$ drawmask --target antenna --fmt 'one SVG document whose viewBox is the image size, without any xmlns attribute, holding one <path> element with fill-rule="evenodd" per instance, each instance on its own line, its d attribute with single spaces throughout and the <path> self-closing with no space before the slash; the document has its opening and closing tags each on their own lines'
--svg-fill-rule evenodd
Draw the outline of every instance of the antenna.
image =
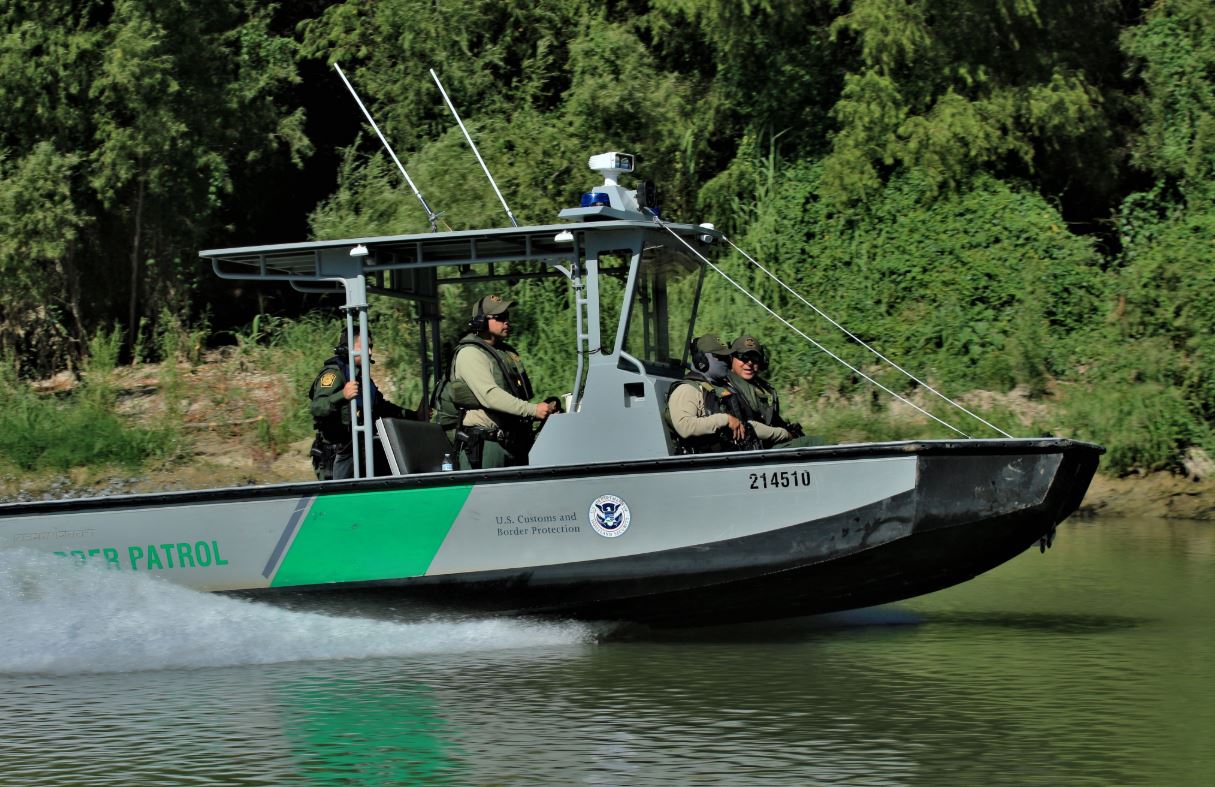
<svg viewBox="0 0 1215 787">
<path fill-rule="evenodd" d="M 433 67 L 429 72 L 437 85 L 447 105 L 465 137 L 503 206 L 513 227 L 519 227 L 518 222 L 503 197 L 472 139 L 459 116 Z"/>
<path fill-rule="evenodd" d="M 416 198 L 418 199 L 426 213 L 431 227 L 432 232 L 437 231 L 437 224 L 438 216 L 430 207 L 423 196 L 410 177 L 369 112 L 337 62 L 335 62 L 334 67 L 348 89 L 369 123 L 375 131 L 387 151 L 401 172 Z"/>
</svg>

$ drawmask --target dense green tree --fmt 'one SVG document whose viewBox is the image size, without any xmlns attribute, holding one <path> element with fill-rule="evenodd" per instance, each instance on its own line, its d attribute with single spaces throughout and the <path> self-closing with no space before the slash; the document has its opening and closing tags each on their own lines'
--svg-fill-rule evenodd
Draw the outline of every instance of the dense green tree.
<svg viewBox="0 0 1215 787">
<path fill-rule="evenodd" d="M 1132 138 L 1133 164 L 1151 179 L 1151 188 L 1127 196 L 1116 216 L 1121 253 L 1114 262 L 1112 289 L 1115 294 L 1105 335 L 1097 345 L 1096 361 L 1084 377 L 1092 392 L 1093 406 L 1078 409 L 1090 434 L 1113 443 L 1109 464 L 1118 470 L 1178 468 L 1189 445 L 1215 450 L 1215 341 L 1210 328 L 1215 322 L 1215 215 L 1211 205 L 1215 167 L 1215 17 L 1207 0 L 1172 0 L 1153 4 L 1139 24 L 1123 30 L 1120 40 L 1130 58 L 1130 74 L 1139 81 L 1133 100 L 1140 121 Z"/>
<path fill-rule="evenodd" d="M 525 221 L 548 221 L 594 183 L 583 162 L 588 154 L 616 148 L 641 155 L 644 176 L 663 183 L 667 205 L 676 210 L 689 206 L 695 196 L 685 142 L 698 123 L 691 112 L 691 81 L 661 69 L 644 44 L 648 31 L 641 17 L 610 13 L 607 4 L 553 0 L 532 4 L 485 0 L 461 4 L 458 10 L 415 0 L 336 4 L 306 27 L 305 52 L 343 64 L 389 140 L 433 208 L 443 211 L 447 227 L 506 223 L 505 213 L 451 118 L 427 69 L 436 69 L 516 216 Z M 368 145 L 351 151 L 338 194 L 320 210 L 314 228 L 321 234 L 352 225 L 335 212 L 341 203 L 366 204 L 384 199 L 402 207 L 377 206 L 376 215 L 391 219 L 394 232 L 425 228 L 425 217 L 404 184 L 389 191 L 393 175 L 382 160 L 378 141 L 368 136 Z M 372 187 L 378 194 L 361 198 L 348 192 Z M 455 12 L 462 24 L 450 24 Z"/>
<path fill-rule="evenodd" d="M 84 336 L 100 324 L 122 320 L 132 341 L 141 315 L 157 315 L 165 306 L 183 314 L 190 312 L 189 290 L 195 278 L 197 248 L 213 229 L 221 198 L 229 192 L 233 167 L 257 167 L 260 158 L 284 146 L 299 155 L 308 152 L 300 113 L 284 110 L 276 98 L 277 91 L 295 78 L 294 42 L 269 33 L 270 8 L 251 0 L 225 0 L 200 6 L 186 0 L 116 0 L 112 2 L 0 2 L 0 95 L 8 111 L 0 132 L 0 208 L 6 233 L 0 269 L 15 272 L 0 283 L 0 347 L 41 369 L 66 362 L 83 348 Z M 62 320 L 68 342 L 54 348 L 45 338 Z M 28 322 L 32 303 L 47 320 Z"/>
<path fill-rule="evenodd" d="M 1056 194 L 1076 183 L 1109 194 L 1118 139 L 1110 121 L 1121 103 L 1114 98 L 1120 62 L 1114 40 L 1124 8 L 1115 0 L 855 0 L 830 28 L 837 42 L 857 48 L 860 64 L 845 75 L 843 88 L 832 112 L 839 125 L 824 170 L 825 181 L 839 197 L 854 198 L 873 193 L 892 171 L 917 169 L 941 188 L 963 183 L 974 170 L 1027 175 Z"/>
<path fill-rule="evenodd" d="M 700 186 L 697 204 L 729 230 L 745 226 L 738 209 L 755 200 L 764 167 L 756 168 L 756 149 L 776 146 L 798 158 L 819 157 L 829 149 L 834 124 L 829 112 L 838 97 L 844 73 L 856 56 L 831 41 L 830 25 L 838 13 L 834 0 L 761 0 L 741 3 L 730 0 L 657 0 L 647 20 L 657 49 L 669 67 L 701 76 L 695 114 L 701 121 L 687 140 L 687 159 Z M 759 159 L 773 151 L 763 150 Z"/>
<path fill-rule="evenodd" d="M 760 214 L 772 213 L 768 226 L 759 221 L 741 243 L 748 247 L 769 249 L 761 261 L 799 293 L 891 359 L 957 392 L 976 386 L 1004 390 L 1021 383 L 1041 391 L 1045 380 L 1070 374 L 1104 302 L 1104 281 L 1092 243 L 1069 233 L 1057 210 L 1030 189 L 980 175 L 949 195 L 930 200 L 934 182 L 917 174 L 896 176 L 861 208 L 841 213 L 828 198 L 824 164 L 787 167 L 766 190 Z M 862 369 L 878 363 L 848 338 L 742 260 L 732 260 L 731 271 L 808 334 Z M 855 382 L 840 366 L 769 318 L 759 323 L 783 362 L 787 381 L 816 392 Z M 755 322 L 738 291 L 715 282 L 706 298 L 706 315 L 727 332 L 739 333 Z M 895 389 L 906 389 L 910 381 L 891 378 Z"/>
<path fill-rule="evenodd" d="M 0 2 L 0 103 L 6 110 L 0 129 L 0 353 L 19 360 L 37 355 L 49 360 L 43 369 L 68 361 L 84 332 L 81 271 L 82 234 L 94 228 L 95 218 L 83 204 L 81 193 L 85 188 L 82 161 L 87 149 L 87 120 L 78 109 L 86 103 L 90 75 L 100 47 L 100 35 L 92 25 L 101 8 L 99 3 L 74 4 L 47 0 L 32 3 Z"/>
<path fill-rule="evenodd" d="M 657 181 L 666 217 L 716 223 L 790 284 L 891 357 L 953 393 L 977 386 L 1071 391 L 1068 417 L 1081 434 L 1111 443 L 1110 465 L 1120 470 L 1175 466 L 1189 445 L 1210 445 L 1215 412 L 1212 185 L 1215 181 L 1215 20 L 1209 0 L 633 0 L 313 0 L 279 8 L 248 0 L 0 0 L 0 347 L 32 372 L 68 365 L 96 328 L 118 322 L 131 337 L 143 318 L 205 311 L 195 253 L 202 246 L 271 240 L 259 224 L 276 209 L 307 211 L 275 178 L 322 138 L 333 144 L 312 193 L 335 187 L 310 213 L 311 232 L 318 237 L 426 231 L 428 219 L 371 133 L 330 67 L 339 61 L 447 229 L 507 224 L 507 217 L 427 73 L 437 70 L 516 216 L 523 223 L 547 222 L 596 183 L 585 156 L 613 148 L 640 155 L 639 177 Z M 780 357 L 779 380 L 806 395 L 857 393 L 856 380 L 774 321 L 766 321 L 729 286 L 711 278 L 700 327 L 764 333 Z M 543 388 L 562 387 L 569 375 L 568 293 L 550 282 L 520 282 L 519 339 Z M 783 290 L 733 255 L 723 264 L 767 303 L 867 371 L 874 364 Z M 475 293 L 453 289 L 444 305 L 458 315 Z M 414 330 L 402 319 L 395 340 L 412 348 Z M 301 103 L 320 109 L 305 126 Z"/>
<path fill-rule="evenodd" d="M 1209 190 L 1215 175 L 1215 8 L 1209 0 L 1172 0 L 1157 3 L 1151 8 L 1142 24 L 1126 29 L 1122 36 L 1122 45 L 1133 60 L 1132 72 L 1142 80 L 1143 89 L 1136 98 L 1142 121 L 1133 149 L 1135 163 L 1159 177 L 1167 178 L 1199 197 L 1209 199 Z"/>
</svg>

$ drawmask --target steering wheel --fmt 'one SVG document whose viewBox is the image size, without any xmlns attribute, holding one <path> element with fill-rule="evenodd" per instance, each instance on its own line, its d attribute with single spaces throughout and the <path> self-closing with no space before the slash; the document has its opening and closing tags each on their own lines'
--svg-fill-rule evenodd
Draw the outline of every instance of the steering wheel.
<svg viewBox="0 0 1215 787">
<path fill-rule="evenodd" d="M 553 396 L 545 399 L 544 403 L 551 406 L 549 417 L 556 413 L 564 413 L 565 411 L 562 405 L 561 400 L 557 397 Z M 533 435 L 538 435 L 548 420 L 547 418 L 543 420 L 535 419 L 532 420 L 533 425 Z"/>
</svg>

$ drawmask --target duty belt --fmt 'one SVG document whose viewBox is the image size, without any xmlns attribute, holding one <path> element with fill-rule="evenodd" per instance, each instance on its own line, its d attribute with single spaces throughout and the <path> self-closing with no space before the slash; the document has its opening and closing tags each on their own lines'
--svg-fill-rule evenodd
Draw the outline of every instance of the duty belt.
<svg viewBox="0 0 1215 787">
<path fill-rule="evenodd" d="M 483 427 L 473 426 L 467 426 L 457 430 L 456 434 L 458 439 L 462 437 L 467 441 L 468 437 L 478 436 L 482 439 L 502 444 L 506 443 L 508 439 L 506 432 L 500 428 L 488 429 Z"/>
</svg>

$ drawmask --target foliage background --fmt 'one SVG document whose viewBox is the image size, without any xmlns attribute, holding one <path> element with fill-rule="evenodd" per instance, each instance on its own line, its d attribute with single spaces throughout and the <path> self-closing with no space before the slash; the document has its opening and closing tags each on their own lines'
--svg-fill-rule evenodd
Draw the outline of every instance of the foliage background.
<svg viewBox="0 0 1215 787">
<path fill-rule="evenodd" d="M 271 5 L 250 0 L 0 0 L 0 352 L 13 380 L 88 367 L 103 346 L 120 361 L 180 352 L 157 338 L 207 329 L 212 345 L 238 335 L 266 350 L 321 334 L 335 304 L 278 291 L 239 289 L 215 280 L 198 263 L 199 248 L 427 229 L 424 216 L 329 68 L 340 61 L 417 183 L 451 228 L 502 225 L 505 217 L 425 71 L 436 68 L 521 223 L 547 222 L 594 181 L 582 165 L 588 152 L 616 149 L 640 153 L 644 177 L 660 184 L 665 216 L 713 223 L 860 338 L 950 395 L 1016 390 L 1051 405 L 1050 416 L 1012 430 L 1063 433 L 1107 443 L 1113 472 L 1179 468 L 1191 448 L 1215 449 L 1215 286 L 1215 4 L 1202 0 L 359 0 Z M 774 351 L 776 382 L 796 394 L 797 412 L 834 440 L 858 427 L 868 438 L 933 432 L 931 425 L 908 427 L 874 405 L 864 381 L 744 303 L 728 285 L 711 278 L 699 324 L 706 330 L 759 333 Z M 514 332 L 541 389 L 564 389 L 571 366 L 567 294 L 546 284 L 521 283 L 512 293 L 527 305 Z M 721 264 L 801 328 L 866 372 L 883 375 L 859 349 L 735 254 Z M 406 399 L 419 389 L 406 370 L 417 340 L 411 311 L 392 307 L 376 318 Z M 920 385 L 882 375 L 883 383 L 920 402 Z M 304 378 L 310 365 L 292 344 L 289 367 Z M 444 297 L 458 313 L 475 294 L 453 290 Z M 250 314 L 274 314 L 273 331 L 248 326 Z M 145 445 L 181 439 L 168 432 L 138 435 Z M 80 392 L 98 408 L 104 388 Z M 281 439 L 307 428 L 296 418 Z"/>
</svg>

